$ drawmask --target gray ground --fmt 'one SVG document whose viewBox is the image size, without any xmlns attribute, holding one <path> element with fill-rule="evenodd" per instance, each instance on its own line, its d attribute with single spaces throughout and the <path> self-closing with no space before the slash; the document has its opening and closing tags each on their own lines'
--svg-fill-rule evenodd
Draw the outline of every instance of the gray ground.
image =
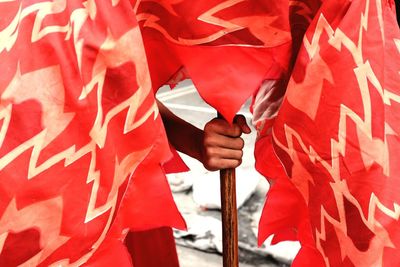
<svg viewBox="0 0 400 267">
<path fill-rule="evenodd" d="M 178 246 L 178 253 L 180 260 L 181 267 L 222 267 L 222 257 L 219 255 L 211 253 L 207 253 L 180 246 Z M 253 266 L 262 267 L 275 267 L 280 265 L 265 262 L 261 264 L 249 264 L 240 262 L 240 267 L 255 267 Z"/>
</svg>

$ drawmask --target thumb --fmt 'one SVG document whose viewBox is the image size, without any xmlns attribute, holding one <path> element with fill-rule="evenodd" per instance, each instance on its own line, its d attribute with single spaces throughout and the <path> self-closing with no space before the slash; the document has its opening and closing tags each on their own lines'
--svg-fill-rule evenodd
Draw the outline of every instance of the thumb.
<svg viewBox="0 0 400 267">
<path fill-rule="evenodd" d="M 241 129 L 243 133 L 248 134 L 252 131 L 251 130 L 246 121 L 245 117 L 242 115 L 236 115 L 234 119 L 234 123 L 238 125 Z"/>
</svg>

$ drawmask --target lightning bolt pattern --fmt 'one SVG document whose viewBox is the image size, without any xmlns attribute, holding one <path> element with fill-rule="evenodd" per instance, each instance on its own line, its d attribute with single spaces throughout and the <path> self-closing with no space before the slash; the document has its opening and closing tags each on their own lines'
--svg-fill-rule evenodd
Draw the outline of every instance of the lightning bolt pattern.
<svg viewBox="0 0 400 267">
<path fill-rule="evenodd" d="M 234 115 L 265 79 L 278 77 L 281 69 L 287 69 L 290 55 L 291 39 L 289 20 L 289 1 L 227 0 L 192 2 L 181 0 L 164 0 L 160 1 L 142 0 L 134 5 L 145 45 L 153 84 L 156 88 L 167 83 L 173 85 L 183 79 L 190 77 L 193 81 L 202 98 L 210 105 L 216 109 L 229 121 L 233 120 Z M 213 68 L 207 69 L 202 66 L 209 64 L 208 58 L 213 58 Z M 229 72 L 225 66 L 231 66 L 236 72 Z M 214 88 L 220 88 L 217 93 Z"/>
<path fill-rule="evenodd" d="M 0 266 L 80 266 L 95 260 L 95 254 L 112 240 L 123 240 L 129 223 L 120 219 L 118 211 L 125 198 L 124 194 L 131 186 L 135 186 L 135 174 L 141 163 L 149 158 L 159 165 L 169 157 L 169 149 L 154 97 L 141 33 L 130 1 L 77 1 L 56 0 L 52 1 L 0 1 L 0 58 L 4 74 L 0 82 L 0 186 L 2 193 L 0 199 Z M 14 236 L 23 236 L 24 246 L 22 242 Z M 20 247 L 19 251 L 15 254 L 15 247 Z M 170 191 L 161 193 L 170 196 Z"/>
<path fill-rule="evenodd" d="M 353 1 L 309 0 L 283 1 L 234 0 L 205 1 L 164 0 L 86 0 L 43 0 L 39 1 L 0 1 L 0 57 L 2 74 L 0 78 L 0 239 L 0 266 L 80 266 L 97 261 L 116 242 L 122 243 L 128 229 L 140 229 L 168 225 L 183 228 L 184 223 L 175 206 L 160 166 L 171 156 L 153 93 L 162 85 L 191 77 L 203 98 L 229 120 L 256 89 L 260 88 L 255 98 L 255 121 L 260 131 L 255 156 L 271 155 L 267 162 L 257 163 L 262 172 L 280 177 L 277 186 L 293 186 L 278 197 L 283 202 L 288 191 L 295 195 L 297 207 L 286 214 L 293 217 L 290 234 L 301 240 L 307 258 L 322 266 L 396 266 L 400 243 L 399 228 L 398 165 L 395 156 L 400 149 L 398 140 L 399 76 L 399 33 L 394 17 L 394 1 L 366 0 Z M 268 154 L 263 144 L 273 145 L 273 153 Z M 281 168 L 267 165 L 279 158 Z M 213 68 L 203 68 L 212 58 Z M 271 219 L 283 212 L 270 214 Z M 165 216 L 157 216 L 160 208 Z M 19 246 L 18 255 L 12 250 Z"/>
<path fill-rule="evenodd" d="M 313 247 L 320 257 L 320 266 L 398 266 L 397 253 L 400 247 L 398 228 L 400 224 L 400 198 L 392 190 L 400 185 L 399 155 L 399 121 L 397 115 L 400 102 L 400 54 L 398 48 L 399 29 L 396 23 L 393 3 L 376 0 L 360 1 L 323 1 L 316 12 L 312 12 L 312 1 L 292 1 L 291 5 L 296 14 L 291 17 L 304 17 L 302 26 L 309 22 L 303 36 L 301 46 L 288 82 L 287 88 L 278 112 L 261 115 L 255 119 L 259 129 L 258 151 L 266 150 L 266 139 L 271 137 L 274 153 L 283 165 L 283 178 L 276 173 L 268 172 L 271 178 L 288 179 L 302 198 L 299 202 L 306 214 L 297 225 L 299 233 L 297 237 L 304 247 Z M 299 255 L 295 263 L 304 266 L 304 257 L 312 258 L 311 254 L 304 254 L 303 258 Z M 258 93 L 260 97 L 276 87 L 275 83 Z M 261 163 L 261 170 L 267 173 L 268 163 Z M 281 190 L 283 202 L 285 192 Z"/>
<path fill-rule="evenodd" d="M 153 93 L 164 84 L 175 84 L 185 78 L 191 77 L 203 98 L 225 116 L 228 120 L 232 120 L 236 112 L 265 78 L 272 77 L 287 67 L 291 40 L 288 13 L 289 1 L 227 0 L 207 1 L 167 0 L 41 0 L 27 1 L 0 1 L 0 99 L 0 266 L 82 266 L 94 264 L 104 266 L 118 258 L 123 266 L 132 264 L 124 250 L 124 238 L 130 230 L 144 230 L 165 226 L 185 229 L 185 223 L 174 202 L 161 165 L 172 156 Z M 212 58 L 213 68 L 203 68 Z"/>
<path fill-rule="evenodd" d="M 227 39 L 218 45 L 234 46 L 269 47 L 274 47 L 286 43 L 290 38 L 288 30 L 280 27 L 274 27 L 274 24 L 281 25 L 279 21 L 285 18 L 279 15 L 274 9 L 269 7 L 267 3 L 263 1 L 241 0 L 233 0 L 219 1 L 219 3 L 208 3 L 206 9 L 203 3 L 195 4 L 180 0 L 176 1 L 157 1 L 145 0 L 139 5 L 138 16 L 139 22 L 143 23 L 143 28 L 153 29 L 162 34 L 165 39 L 175 44 L 191 46 L 208 44 L 213 45 L 213 41 Z M 249 34 L 241 40 L 232 41 L 237 38 L 229 38 L 229 36 L 248 30 Z M 244 6 L 250 10 L 258 10 L 259 13 L 255 12 L 248 15 L 244 15 L 240 7 Z M 162 7 L 162 11 L 156 12 L 147 6 L 156 6 Z M 193 14 L 183 16 L 181 13 L 187 13 L 188 7 L 190 3 Z M 174 24 L 170 22 L 178 17 L 181 21 Z M 253 38 L 259 41 L 252 43 L 248 42 Z M 196 21 L 188 21 L 194 17 Z M 230 17 L 224 17 L 224 12 Z M 232 16 L 233 11 L 238 16 Z M 274 38 L 269 38 L 273 32 Z M 198 27 L 193 24 L 198 22 Z M 252 23 L 252 21 L 258 21 L 258 23 Z M 167 20 L 165 14 L 169 16 Z M 181 28 L 176 27 L 178 24 Z"/>
</svg>

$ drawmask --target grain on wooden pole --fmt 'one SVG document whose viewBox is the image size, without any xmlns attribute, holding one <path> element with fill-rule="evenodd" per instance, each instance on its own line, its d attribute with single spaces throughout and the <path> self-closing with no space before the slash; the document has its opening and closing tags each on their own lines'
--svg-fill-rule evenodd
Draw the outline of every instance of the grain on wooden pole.
<svg viewBox="0 0 400 267">
<path fill-rule="evenodd" d="M 235 169 L 226 169 L 220 171 L 221 195 L 221 213 L 222 221 L 223 243 L 223 267 L 239 267 L 238 252 L 238 222 L 236 200 L 236 182 Z M 219 114 L 217 114 L 219 118 L 223 117 Z"/>
</svg>

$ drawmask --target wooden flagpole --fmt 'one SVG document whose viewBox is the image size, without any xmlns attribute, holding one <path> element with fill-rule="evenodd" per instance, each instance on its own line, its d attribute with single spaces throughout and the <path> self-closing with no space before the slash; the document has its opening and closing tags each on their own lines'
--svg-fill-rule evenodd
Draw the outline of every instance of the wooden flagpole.
<svg viewBox="0 0 400 267">
<path fill-rule="evenodd" d="M 223 267 L 239 267 L 238 252 L 238 219 L 237 215 L 236 194 L 236 182 L 235 169 L 226 169 L 220 171 L 221 199 L 222 232 L 223 234 Z M 219 118 L 223 118 L 219 113 L 218 115 Z"/>
</svg>

